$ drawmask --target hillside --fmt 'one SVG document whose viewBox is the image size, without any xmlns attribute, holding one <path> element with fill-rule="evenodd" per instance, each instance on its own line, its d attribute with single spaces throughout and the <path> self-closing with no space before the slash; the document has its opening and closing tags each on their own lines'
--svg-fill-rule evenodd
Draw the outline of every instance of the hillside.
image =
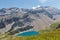
<svg viewBox="0 0 60 40">
<path fill-rule="evenodd" d="M 39 30 L 45 30 L 46 28 L 51 28 L 49 27 L 52 23 L 57 22 L 56 20 L 58 20 L 60 18 L 58 17 L 58 19 L 57 18 L 56 16 L 60 15 L 60 9 L 54 8 L 54 7 L 47 6 L 47 7 L 37 7 L 36 9 L 23 9 L 23 8 L 18 9 L 20 8 L 12 7 L 12 8 L 2 8 L 2 9 L 0 9 L 0 33 L 3 33 L 4 34 L 4 33 L 13 32 L 13 31 L 18 31 L 17 33 L 19 33 L 19 32 L 27 31 L 27 30 L 33 29 L 37 31 L 39 31 Z M 23 30 L 22 30 L 23 29 Z M 19 31 L 18 30 L 19 30 Z"/>
</svg>

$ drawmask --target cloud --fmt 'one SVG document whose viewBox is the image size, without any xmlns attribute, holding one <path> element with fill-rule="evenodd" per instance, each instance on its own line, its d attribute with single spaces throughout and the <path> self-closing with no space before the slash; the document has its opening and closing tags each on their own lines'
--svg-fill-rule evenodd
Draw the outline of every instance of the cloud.
<svg viewBox="0 0 60 40">
<path fill-rule="evenodd" d="M 38 0 L 42 3 L 48 2 L 48 0 Z"/>
<path fill-rule="evenodd" d="M 36 8 L 40 7 L 40 5 L 36 5 L 38 6 L 32 7 L 32 9 L 36 9 Z"/>
<path fill-rule="evenodd" d="M 38 0 L 42 3 L 44 3 L 49 2 L 54 0 Z"/>
</svg>

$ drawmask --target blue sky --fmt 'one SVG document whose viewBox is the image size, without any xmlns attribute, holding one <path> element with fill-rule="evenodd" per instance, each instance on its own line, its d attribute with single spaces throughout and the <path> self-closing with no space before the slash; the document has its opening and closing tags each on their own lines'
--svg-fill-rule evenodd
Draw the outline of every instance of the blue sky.
<svg viewBox="0 0 60 40">
<path fill-rule="evenodd" d="M 8 8 L 12 7 L 25 8 L 32 8 L 34 6 L 41 5 L 46 6 L 50 6 L 58 8 L 60 8 L 60 0 L 0 0 L 0 8 Z"/>
</svg>

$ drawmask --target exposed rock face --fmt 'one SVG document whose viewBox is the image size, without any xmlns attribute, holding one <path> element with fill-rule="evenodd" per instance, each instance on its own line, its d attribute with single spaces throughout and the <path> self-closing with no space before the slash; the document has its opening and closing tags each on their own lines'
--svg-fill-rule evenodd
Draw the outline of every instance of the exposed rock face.
<svg viewBox="0 0 60 40">
<path fill-rule="evenodd" d="M 10 32 L 13 31 L 17 31 L 18 30 L 20 32 L 26 30 L 33 29 L 37 31 L 42 30 L 43 30 L 51 24 L 58 18 L 54 17 L 60 15 L 60 10 L 56 8 L 50 7 L 42 7 L 44 8 L 40 7 L 35 9 L 25 9 L 21 8 L 21 9 L 14 7 L 12 8 L 6 8 L 0 9 L 0 33 Z"/>
<path fill-rule="evenodd" d="M 37 32 L 39 30 L 43 30 L 50 27 L 48 26 L 51 25 L 53 22 L 53 20 L 48 17 L 48 16 L 40 14 L 40 19 L 37 19 L 30 24 L 34 25 L 34 28 Z"/>
<path fill-rule="evenodd" d="M 5 24 L 2 22 L 0 22 L 0 29 L 5 28 Z"/>
</svg>

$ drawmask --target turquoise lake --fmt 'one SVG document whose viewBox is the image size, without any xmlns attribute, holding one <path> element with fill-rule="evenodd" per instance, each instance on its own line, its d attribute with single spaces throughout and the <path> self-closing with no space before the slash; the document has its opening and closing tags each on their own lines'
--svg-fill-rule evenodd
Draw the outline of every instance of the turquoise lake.
<svg viewBox="0 0 60 40">
<path fill-rule="evenodd" d="M 17 34 L 16 36 L 32 36 L 40 34 L 39 33 L 35 31 L 28 31 L 26 32 Z"/>
</svg>

